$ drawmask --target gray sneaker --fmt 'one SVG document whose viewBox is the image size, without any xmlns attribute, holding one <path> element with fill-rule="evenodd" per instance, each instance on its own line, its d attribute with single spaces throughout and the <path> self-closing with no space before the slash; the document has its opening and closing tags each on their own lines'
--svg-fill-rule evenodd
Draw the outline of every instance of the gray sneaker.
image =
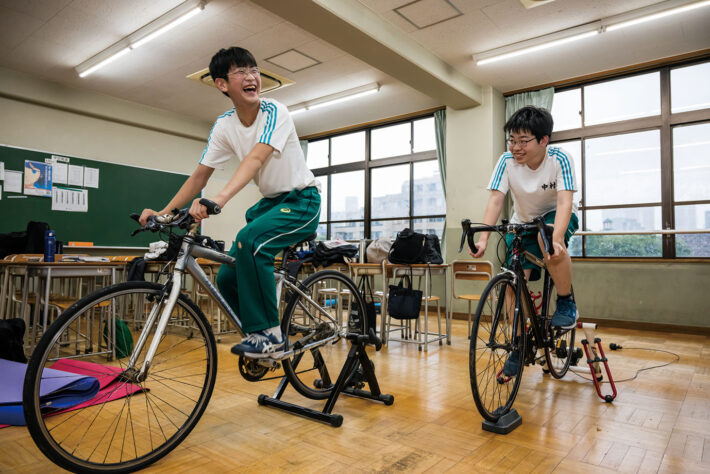
<svg viewBox="0 0 710 474">
<path fill-rule="evenodd" d="M 579 315 L 576 305 L 572 298 L 566 298 L 562 299 L 557 299 L 556 309 L 551 320 L 551 327 L 558 327 L 564 329 L 570 329 L 575 326 Z"/>
<path fill-rule="evenodd" d="M 235 345 L 231 349 L 231 353 L 254 359 L 258 358 L 277 357 L 281 356 L 284 352 L 285 340 L 283 337 L 280 341 L 275 335 L 267 334 L 264 330 L 247 335 L 240 343 Z"/>
</svg>

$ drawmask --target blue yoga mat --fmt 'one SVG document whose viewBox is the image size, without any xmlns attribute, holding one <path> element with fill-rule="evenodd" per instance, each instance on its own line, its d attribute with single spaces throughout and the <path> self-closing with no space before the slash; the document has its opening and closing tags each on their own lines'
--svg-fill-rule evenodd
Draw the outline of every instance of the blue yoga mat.
<svg viewBox="0 0 710 474">
<path fill-rule="evenodd" d="M 40 406 L 43 412 L 49 412 L 69 408 L 93 398 L 98 392 L 100 388 L 100 384 L 97 378 L 51 369 L 45 368 L 40 386 Z M 27 364 L 0 359 L 0 424 L 19 425 L 25 425 L 25 421 L 22 406 L 22 393 Z"/>
</svg>

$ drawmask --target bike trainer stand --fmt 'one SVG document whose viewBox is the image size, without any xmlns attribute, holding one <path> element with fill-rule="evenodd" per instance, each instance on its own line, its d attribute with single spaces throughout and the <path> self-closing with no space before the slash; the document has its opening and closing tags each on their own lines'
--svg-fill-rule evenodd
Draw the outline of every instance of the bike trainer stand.
<svg viewBox="0 0 710 474">
<path fill-rule="evenodd" d="M 608 360 L 605 356 L 601 343 L 601 339 L 595 336 L 594 332 L 597 328 L 596 323 L 587 323 L 577 322 L 577 328 L 582 329 L 585 334 L 585 339 L 580 340 L 584 351 L 589 368 L 597 395 L 607 403 L 611 403 L 617 397 L 617 392 L 613 378 L 608 364 Z M 612 394 L 602 395 L 600 383 L 603 379 L 600 363 L 603 363 L 605 371 L 607 375 L 608 381 L 612 390 Z M 593 343 L 588 342 L 593 340 Z"/>
<path fill-rule="evenodd" d="M 374 330 L 370 329 L 370 335 L 362 335 L 355 333 L 346 335 L 346 339 L 351 342 L 351 347 L 344 365 L 322 411 L 315 410 L 283 401 L 281 398 L 289 382 L 286 376 L 282 378 L 273 397 L 269 397 L 263 394 L 259 395 L 258 400 L 259 405 L 269 406 L 302 416 L 327 423 L 334 427 L 342 426 L 343 419 L 342 415 L 331 413 L 340 394 L 343 393 L 356 397 L 380 401 L 389 406 L 393 404 L 395 398 L 389 394 L 382 394 L 374 371 L 374 366 L 368 356 L 365 349 L 367 343 L 373 343 L 377 351 L 381 350 L 382 344 L 379 338 L 375 336 Z M 350 382 L 351 376 L 357 368 L 358 364 L 362 367 L 364 378 L 371 391 L 366 391 L 355 387 L 356 383 Z"/>
<path fill-rule="evenodd" d="M 508 434 L 522 424 L 522 418 L 515 408 L 511 408 L 509 412 L 499 418 L 495 423 L 485 420 L 482 423 L 482 430 L 492 432 L 498 434 Z"/>
</svg>

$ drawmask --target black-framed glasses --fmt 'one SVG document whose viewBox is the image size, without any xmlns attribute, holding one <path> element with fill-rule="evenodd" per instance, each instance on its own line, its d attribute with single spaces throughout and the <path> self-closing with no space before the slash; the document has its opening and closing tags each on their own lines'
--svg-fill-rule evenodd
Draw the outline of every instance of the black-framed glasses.
<svg viewBox="0 0 710 474">
<path fill-rule="evenodd" d="M 256 77 L 260 76 L 260 69 L 257 67 L 252 67 L 250 68 L 238 68 L 233 71 L 228 73 L 228 75 L 233 75 L 238 77 L 243 78 L 249 75 Z"/>
<path fill-rule="evenodd" d="M 526 139 L 515 140 L 509 137 L 506 141 L 507 146 L 511 148 L 516 147 L 514 146 L 524 147 L 530 142 L 534 140 L 536 140 L 536 138 L 532 137 L 534 138 Z"/>
</svg>

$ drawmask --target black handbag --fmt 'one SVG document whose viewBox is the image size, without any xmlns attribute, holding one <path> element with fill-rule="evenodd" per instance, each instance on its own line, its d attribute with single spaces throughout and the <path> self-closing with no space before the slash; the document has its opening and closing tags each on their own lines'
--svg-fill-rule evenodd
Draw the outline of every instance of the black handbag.
<svg viewBox="0 0 710 474">
<path fill-rule="evenodd" d="M 370 328 L 376 329 L 376 309 L 372 290 L 368 276 L 362 275 L 358 284 L 358 289 L 361 295 L 365 305 L 363 312 L 357 303 L 354 299 L 350 312 L 349 327 L 350 332 L 357 332 L 361 334 L 367 334 Z M 364 321 L 366 327 L 361 327 Z M 364 312 L 365 318 L 361 318 Z"/>
<path fill-rule="evenodd" d="M 388 300 L 387 309 L 390 316 L 396 319 L 405 320 L 417 319 L 420 313 L 422 301 L 422 291 L 412 289 L 412 280 L 407 274 L 400 278 L 398 285 L 389 285 Z M 407 286 L 404 286 L 405 278 L 407 281 Z"/>
</svg>

